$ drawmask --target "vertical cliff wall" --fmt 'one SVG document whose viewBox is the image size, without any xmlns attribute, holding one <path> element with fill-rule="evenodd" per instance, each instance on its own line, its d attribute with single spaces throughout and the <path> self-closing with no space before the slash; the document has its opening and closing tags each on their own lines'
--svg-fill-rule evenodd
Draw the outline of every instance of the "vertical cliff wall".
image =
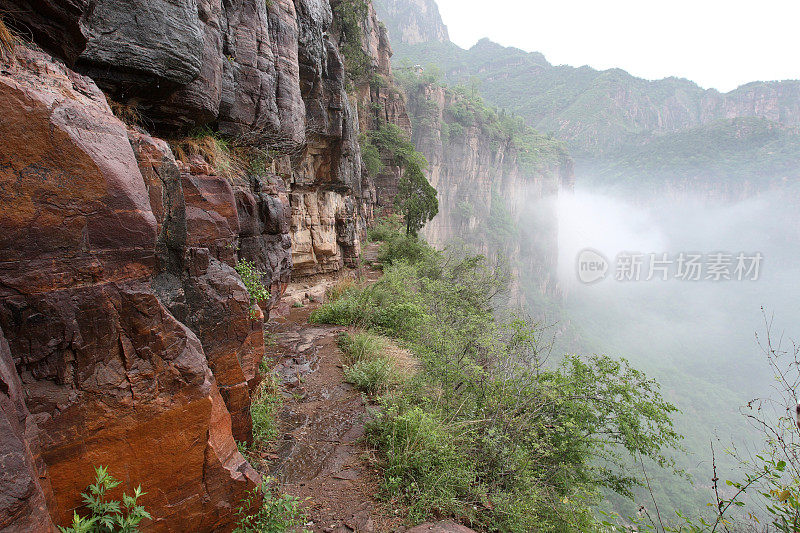
<svg viewBox="0 0 800 533">
<path fill-rule="evenodd" d="M 439 247 L 457 239 L 489 257 L 505 257 L 516 279 L 535 284 L 541 292 L 557 293 L 555 276 L 558 254 L 558 230 L 554 201 L 562 191 L 571 191 L 573 184 L 572 161 L 560 143 L 527 129 L 514 118 L 489 108 L 468 89 L 448 89 L 426 79 L 424 74 L 411 75 L 407 85 L 410 112 L 414 126 L 413 142 L 429 161 L 428 178 L 439 194 L 439 215 L 424 228 L 424 236 Z"/>
<path fill-rule="evenodd" d="M 409 44 L 415 44 L 427 42 L 449 42 L 449 31 L 442 21 L 437 4 L 434 0 L 382 0 L 376 3 L 379 15 L 387 23 L 391 35 L 398 43 Z"/>
<path fill-rule="evenodd" d="M 358 131 L 373 124 L 362 108 L 409 127 L 402 97 L 372 83 L 349 83 L 332 6 L 327 0 L 176 0 L 132 1 L 0 0 L 6 23 L 35 42 L 18 45 L 12 57 L 4 58 L 0 79 L 0 229 L 0 427 L 0 462 L 0 531 L 49 530 L 69 522 L 96 465 L 107 465 L 128 492 L 140 483 L 148 493 L 142 502 L 155 518 L 144 527 L 149 531 L 230 531 L 235 507 L 259 479 L 235 445 L 251 438 L 250 396 L 264 352 L 263 319 L 291 277 L 334 271 L 359 261 L 361 236 L 372 219 L 377 196 L 375 181 L 362 169 Z M 389 40 L 371 9 L 364 20 L 362 44 L 371 70 L 391 80 Z M 254 307 L 235 268 L 240 259 L 252 260 L 272 292 L 271 300 Z"/>
</svg>

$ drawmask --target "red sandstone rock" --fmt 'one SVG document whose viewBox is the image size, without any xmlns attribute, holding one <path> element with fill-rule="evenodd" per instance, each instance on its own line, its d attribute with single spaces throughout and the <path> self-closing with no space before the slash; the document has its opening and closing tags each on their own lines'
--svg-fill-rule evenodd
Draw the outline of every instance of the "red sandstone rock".
<svg viewBox="0 0 800 533">
<path fill-rule="evenodd" d="M 41 532 L 56 531 L 46 506 L 54 499 L 45 469 L 38 454 L 38 430 L 25 404 L 23 388 L 12 360 L 10 351 L 2 330 L 0 330 L 0 533 L 10 533 L 24 531 Z"/>
<path fill-rule="evenodd" d="M 162 268 L 155 285 L 158 295 L 175 317 L 188 326 L 200 339 L 204 352 L 231 417 L 234 438 L 239 441 L 250 441 L 252 437 L 250 410 L 250 387 L 256 376 L 256 370 L 264 355 L 263 316 L 258 309 L 252 316 L 249 295 L 232 266 L 236 261 L 236 239 L 239 233 L 239 218 L 235 197 L 228 181 L 214 174 L 209 165 L 201 160 L 194 160 L 182 171 L 165 142 L 136 132 L 129 132 L 157 220 L 162 225 L 156 249 L 168 255 L 160 261 Z"/>
<path fill-rule="evenodd" d="M 186 217 L 188 240 L 187 245 L 195 247 L 208 247 L 218 259 L 230 264 L 235 264 L 235 256 L 236 240 L 239 234 L 239 221 L 233 189 L 225 178 L 213 174 L 213 170 L 207 166 L 192 165 L 190 172 L 183 172 L 181 176 L 183 193 L 186 206 Z"/>
<path fill-rule="evenodd" d="M 147 189 L 124 127 L 111 113 L 102 95 L 91 81 L 75 74 L 40 53 L 21 50 L 17 67 L 6 66 L 0 75 L 0 133 L 5 141 L 0 149 L 0 319 L 25 396 L 25 404 L 39 430 L 39 450 L 55 496 L 49 511 L 57 524 L 66 524 L 80 503 L 80 493 L 92 479 L 94 465 L 107 465 L 129 493 L 139 483 L 148 493 L 142 500 L 155 519 L 146 531 L 223 531 L 231 524 L 233 510 L 257 476 L 236 449 L 228 413 L 197 336 L 171 314 L 154 294 L 150 280 L 156 273 L 156 243 L 169 209 L 162 209 L 157 220 L 150 205 L 157 188 Z M 15 507 L 25 510 L 21 520 L 40 521 L 41 498 L 35 489 Z M 252 331 L 248 327 L 241 335 L 245 342 Z"/>
</svg>

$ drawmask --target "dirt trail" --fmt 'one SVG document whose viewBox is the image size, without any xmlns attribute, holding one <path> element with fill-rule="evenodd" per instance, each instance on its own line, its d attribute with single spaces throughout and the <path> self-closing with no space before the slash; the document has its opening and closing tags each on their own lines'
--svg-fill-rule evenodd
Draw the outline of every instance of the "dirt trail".
<svg viewBox="0 0 800 533">
<path fill-rule="evenodd" d="M 344 328 L 308 324 L 309 314 L 320 305 L 312 303 L 302 308 L 293 307 L 287 316 L 272 320 L 272 330 L 276 341 L 271 350 L 284 395 L 284 404 L 280 414 L 280 439 L 277 446 L 277 457 L 270 466 L 270 475 L 280 482 L 283 492 L 306 499 L 311 523 L 307 528 L 314 531 L 344 533 L 349 532 L 369 533 L 374 532 L 403 531 L 402 522 L 385 504 L 376 500 L 379 486 L 378 474 L 369 464 L 366 457 L 367 451 L 362 441 L 367 408 L 360 393 L 344 381 L 341 353 L 337 345 L 337 338 Z M 379 271 L 368 270 L 367 279 L 378 279 Z"/>
</svg>

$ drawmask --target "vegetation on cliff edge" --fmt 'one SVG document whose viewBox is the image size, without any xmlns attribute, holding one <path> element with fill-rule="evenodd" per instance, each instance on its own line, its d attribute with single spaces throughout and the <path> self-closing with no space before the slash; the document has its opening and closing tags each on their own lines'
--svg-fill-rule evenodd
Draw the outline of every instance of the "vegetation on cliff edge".
<svg viewBox="0 0 800 533">
<path fill-rule="evenodd" d="M 436 251 L 414 237 L 395 234 L 385 245 L 380 258 L 386 268 L 382 279 L 370 286 L 352 285 L 338 294 L 312 315 L 312 321 L 363 328 L 392 338 L 413 352 L 422 369 L 396 389 L 379 397 L 380 410 L 368 427 L 368 440 L 378 450 L 383 477 L 382 496 L 406 505 L 414 522 L 430 516 L 451 516 L 484 531 L 589 531 L 600 527 L 590 510 L 603 486 L 627 495 L 640 480 L 621 468 L 624 454 L 648 457 L 668 467 L 664 451 L 678 446 L 679 439 L 670 420 L 676 408 L 662 398 L 657 384 L 624 362 L 601 356 L 585 358 L 570 355 L 557 367 L 547 364 L 538 328 L 522 317 L 498 318 L 495 303 L 507 288 L 509 276 L 482 257 Z"/>
</svg>

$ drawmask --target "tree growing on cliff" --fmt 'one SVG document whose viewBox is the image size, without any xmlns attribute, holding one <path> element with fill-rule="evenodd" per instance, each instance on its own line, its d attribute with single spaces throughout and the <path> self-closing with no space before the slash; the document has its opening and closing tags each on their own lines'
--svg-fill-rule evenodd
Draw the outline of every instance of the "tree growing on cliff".
<svg viewBox="0 0 800 533">
<path fill-rule="evenodd" d="M 364 50 L 363 25 L 369 13 L 368 6 L 365 0 L 340 0 L 333 8 L 334 19 L 338 28 L 340 36 L 339 41 L 339 47 L 344 57 L 346 71 L 350 80 L 360 82 L 366 80 L 372 68 L 372 60 Z"/>
<path fill-rule="evenodd" d="M 372 143 L 388 163 L 401 168 L 403 172 L 398 184 L 398 193 L 395 199 L 395 207 L 404 217 L 406 224 L 406 234 L 411 235 L 416 235 L 422 227 L 438 213 L 438 202 L 436 189 L 431 186 L 424 174 L 424 170 L 427 166 L 427 162 L 424 156 L 416 150 L 414 146 L 403 131 L 396 124 L 384 124 L 378 129 L 370 133 Z"/>
<path fill-rule="evenodd" d="M 410 236 L 416 236 L 420 229 L 428 222 L 433 219 L 438 212 L 439 207 L 436 189 L 431 186 L 420 167 L 417 163 L 412 163 L 405 169 L 398 185 L 398 193 L 395 199 L 395 206 L 404 217 L 406 226 L 406 234 Z"/>
</svg>

